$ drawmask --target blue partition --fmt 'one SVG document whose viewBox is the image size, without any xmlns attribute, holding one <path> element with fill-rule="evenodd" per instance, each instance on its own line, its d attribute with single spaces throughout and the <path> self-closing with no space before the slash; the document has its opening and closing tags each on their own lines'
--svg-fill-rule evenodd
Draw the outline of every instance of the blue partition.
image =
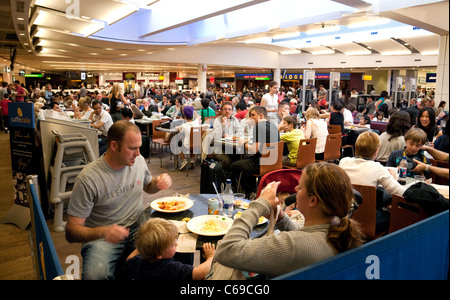
<svg viewBox="0 0 450 300">
<path fill-rule="evenodd" d="M 449 210 L 441 213 L 370 242 L 358 247 L 317 263 L 275 278 L 277 280 L 316 280 L 320 279 L 331 280 L 365 280 L 369 279 L 392 280 L 446 280 L 448 276 L 449 258 Z"/>
<path fill-rule="evenodd" d="M 51 280 L 56 277 L 64 274 L 57 254 L 45 219 L 41 207 L 36 191 L 33 184 L 29 182 L 29 189 L 31 197 L 30 205 L 30 209 L 32 224 L 32 230 L 34 253 L 34 258 L 40 280 Z"/>
</svg>

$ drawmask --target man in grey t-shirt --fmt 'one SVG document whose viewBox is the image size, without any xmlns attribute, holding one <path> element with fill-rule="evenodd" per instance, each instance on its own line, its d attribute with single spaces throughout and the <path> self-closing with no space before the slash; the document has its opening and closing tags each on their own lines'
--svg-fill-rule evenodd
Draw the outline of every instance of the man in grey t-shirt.
<svg viewBox="0 0 450 300">
<path fill-rule="evenodd" d="M 144 158 L 140 155 L 139 149 L 142 143 L 140 129 L 134 124 L 127 121 L 119 121 L 113 124 L 108 132 L 108 143 L 106 153 L 98 159 L 85 167 L 76 179 L 71 196 L 68 209 L 68 219 L 66 227 L 66 238 L 69 243 L 79 242 L 83 243 L 81 252 L 83 259 L 82 279 L 114 279 L 116 263 L 126 248 L 133 245 L 133 232 L 139 228 L 139 217 L 143 210 L 143 191 L 152 194 L 160 190 L 169 188 L 172 183 L 170 176 L 164 173 L 152 179 Z"/>
</svg>

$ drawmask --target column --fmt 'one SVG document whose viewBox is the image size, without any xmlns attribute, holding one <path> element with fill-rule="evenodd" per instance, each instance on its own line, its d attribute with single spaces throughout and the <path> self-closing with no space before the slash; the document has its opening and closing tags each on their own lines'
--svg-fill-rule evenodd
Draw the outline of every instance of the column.
<svg viewBox="0 0 450 300">
<path fill-rule="evenodd" d="M 449 48 L 449 36 L 445 35 L 440 37 L 439 50 L 437 70 L 437 76 L 435 94 L 435 102 L 437 106 L 441 100 L 447 102 L 445 109 L 447 112 L 449 109 L 449 52 L 448 54 Z"/>
<path fill-rule="evenodd" d="M 277 82 L 281 89 L 281 69 L 279 68 L 275 69 L 273 71 L 274 76 L 273 80 Z"/>
<path fill-rule="evenodd" d="M 198 64 L 198 91 L 199 93 L 203 92 L 206 93 L 207 89 L 207 65 L 203 64 Z"/>
</svg>

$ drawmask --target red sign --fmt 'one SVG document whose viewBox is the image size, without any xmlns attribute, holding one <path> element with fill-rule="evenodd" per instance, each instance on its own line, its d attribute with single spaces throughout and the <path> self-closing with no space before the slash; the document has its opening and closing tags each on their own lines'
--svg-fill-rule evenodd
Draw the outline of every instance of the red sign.
<svg viewBox="0 0 450 300">
<path fill-rule="evenodd" d="M 215 77 L 210 77 L 209 80 L 211 84 L 214 84 L 215 82 Z"/>
</svg>

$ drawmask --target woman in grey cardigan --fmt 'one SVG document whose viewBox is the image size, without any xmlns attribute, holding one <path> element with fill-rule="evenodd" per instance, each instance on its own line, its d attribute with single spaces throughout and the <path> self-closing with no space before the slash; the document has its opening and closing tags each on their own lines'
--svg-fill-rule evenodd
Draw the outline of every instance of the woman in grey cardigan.
<svg viewBox="0 0 450 300">
<path fill-rule="evenodd" d="M 296 208 L 304 215 L 305 223 L 303 229 L 286 214 L 281 209 L 277 217 L 276 227 L 282 232 L 278 234 L 268 235 L 255 239 L 250 239 L 249 236 L 252 229 L 258 222 L 260 216 L 269 216 L 272 210 L 276 212 L 279 201 L 276 195 L 279 182 L 274 182 L 268 185 L 257 200 L 250 203 L 249 209 L 244 212 L 241 217 L 235 220 L 230 230 L 218 244 L 215 255 L 215 261 L 227 267 L 250 272 L 254 272 L 265 275 L 269 278 L 284 274 L 325 259 L 339 253 L 358 246 L 363 243 L 362 235 L 354 222 L 347 217 L 353 198 L 352 186 L 349 177 L 338 165 L 327 163 L 316 163 L 307 166 L 304 170 L 297 188 Z"/>
</svg>

